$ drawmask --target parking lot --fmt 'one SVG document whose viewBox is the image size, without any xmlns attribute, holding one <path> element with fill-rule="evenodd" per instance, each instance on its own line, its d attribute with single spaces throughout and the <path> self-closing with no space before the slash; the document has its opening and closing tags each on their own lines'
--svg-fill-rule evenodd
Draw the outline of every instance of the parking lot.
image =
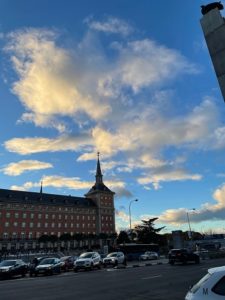
<svg viewBox="0 0 225 300">
<path fill-rule="evenodd" d="M 59 274 L 60 275 L 48 276 L 17 278 L 9 280 L 0 280 L 1 300 L 27 299 L 32 300 L 44 299 L 53 300 L 58 299 L 62 300 L 67 299 L 78 299 L 93 300 L 118 299 L 141 299 L 162 300 L 169 299 L 174 300 L 183 299 L 190 285 L 194 284 L 201 277 L 205 274 L 208 268 L 218 266 L 225 265 L 225 259 L 204 260 L 198 265 L 193 264 L 170 266 L 164 258 L 157 261 L 152 261 L 148 263 L 138 262 L 129 262 L 127 268 L 103 268 L 100 270 L 94 270 L 89 272 L 83 271 L 76 273 L 72 271 Z"/>
</svg>

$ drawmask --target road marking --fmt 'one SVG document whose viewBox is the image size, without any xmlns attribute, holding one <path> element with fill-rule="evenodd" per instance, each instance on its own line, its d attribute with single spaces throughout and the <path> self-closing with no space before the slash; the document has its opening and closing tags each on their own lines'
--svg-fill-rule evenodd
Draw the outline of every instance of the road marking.
<svg viewBox="0 0 225 300">
<path fill-rule="evenodd" d="M 155 278 L 162 277 L 162 275 L 154 275 L 147 277 L 141 279 L 144 280 L 151 279 Z"/>
</svg>

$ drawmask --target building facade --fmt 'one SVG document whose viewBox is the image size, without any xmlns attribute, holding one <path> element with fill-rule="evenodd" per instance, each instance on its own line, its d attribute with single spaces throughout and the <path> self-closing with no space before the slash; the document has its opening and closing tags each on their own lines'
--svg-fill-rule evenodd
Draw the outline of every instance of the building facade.
<svg viewBox="0 0 225 300">
<path fill-rule="evenodd" d="M 225 20 L 221 15 L 220 11 L 223 7 L 221 3 L 215 2 L 202 7 L 203 16 L 200 21 L 206 42 L 209 52 L 215 71 L 220 87 L 222 95 L 225 102 Z"/>
<path fill-rule="evenodd" d="M 9 249 L 34 249 L 38 244 L 38 240 L 43 236 L 52 236 L 60 238 L 63 235 L 68 234 L 72 236 L 78 235 L 89 236 L 98 236 L 102 234 L 108 236 L 115 234 L 115 222 L 114 199 L 114 194 L 103 182 L 103 176 L 101 170 L 100 162 L 98 156 L 97 164 L 95 185 L 82 197 L 70 196 L 42 193 L 42 187 L 40 193 L 0 189 L 0 250 Z"/>
</svg>

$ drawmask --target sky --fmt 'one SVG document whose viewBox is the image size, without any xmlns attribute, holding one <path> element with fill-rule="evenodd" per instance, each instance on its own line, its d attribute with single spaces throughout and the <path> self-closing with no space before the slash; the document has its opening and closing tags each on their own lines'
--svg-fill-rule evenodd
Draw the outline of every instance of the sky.
<svg viewBox="0 0 225 300">
<path fill-rule="evenodd" d="M 97 154 L 99 150 L 104 183 L 115 192 L 116 230 L 129 229 L 129 205 L 131 209 L 132 227 L 144 219 L 158 217 L 156 227 L 165 226 L 164 232 L 175 230 L 188 230 L 187 215 L 190 219 L 191 229 L 202 233 L 213 232 L 225 233 L 225 107 L 200 24 L 201 15 L 200 6 L 209 2 L 194 0 L 112 0 L 13 0 L 0 0 L 0 100 L 1 106 L 0 129 L 0 188 L 39 192 L 42 181 L 44 193 L 83 196 L 91 187 L 95 180 Z"/>
</svg>

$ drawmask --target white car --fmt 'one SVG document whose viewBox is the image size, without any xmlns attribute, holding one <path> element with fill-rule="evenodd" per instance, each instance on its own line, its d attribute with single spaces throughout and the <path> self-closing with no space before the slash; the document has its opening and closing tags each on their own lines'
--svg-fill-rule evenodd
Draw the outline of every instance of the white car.
<svg viewBox="0 0 225 300">
<path fill-rule="evenodd" d="M 142 260 L 151 260 L 158 259 L 159 257 L 158 253 L 156 252 L 148 251 L 147 250 L 144 254 L 140 255 L 139 259 Z"/>
<path fill-rule="evenodd" d="M 109 253 L 103 260 L 103 264 L 105 268 L 107 265 L 111 265 L 116 266 L 119 264 L 123 264 L 126 265 L 126 258 L 123 252 L 111 252 L 113 253 Z"/>
<path fill-rule="evenodd" d="M 221 266 L 223 267 L 218 267 L 209 269 L 207 274 L 197 283 L 190 289 L 185 298 L 185 300 L 202 300 L 206 299 L 213 300 L 225 299 L 225 266 Z"/>
<path fill-rule="evenodd" d="M 80 269 L 93 270 L 91 269 L 96 268 L 100 269 L 101 268 L 102 260 L 100 254 L 96 252 L 86 252 L 82 254 L 81 254 L 74 263 L 74 272 L 76 272 Z"/>
</svg>

